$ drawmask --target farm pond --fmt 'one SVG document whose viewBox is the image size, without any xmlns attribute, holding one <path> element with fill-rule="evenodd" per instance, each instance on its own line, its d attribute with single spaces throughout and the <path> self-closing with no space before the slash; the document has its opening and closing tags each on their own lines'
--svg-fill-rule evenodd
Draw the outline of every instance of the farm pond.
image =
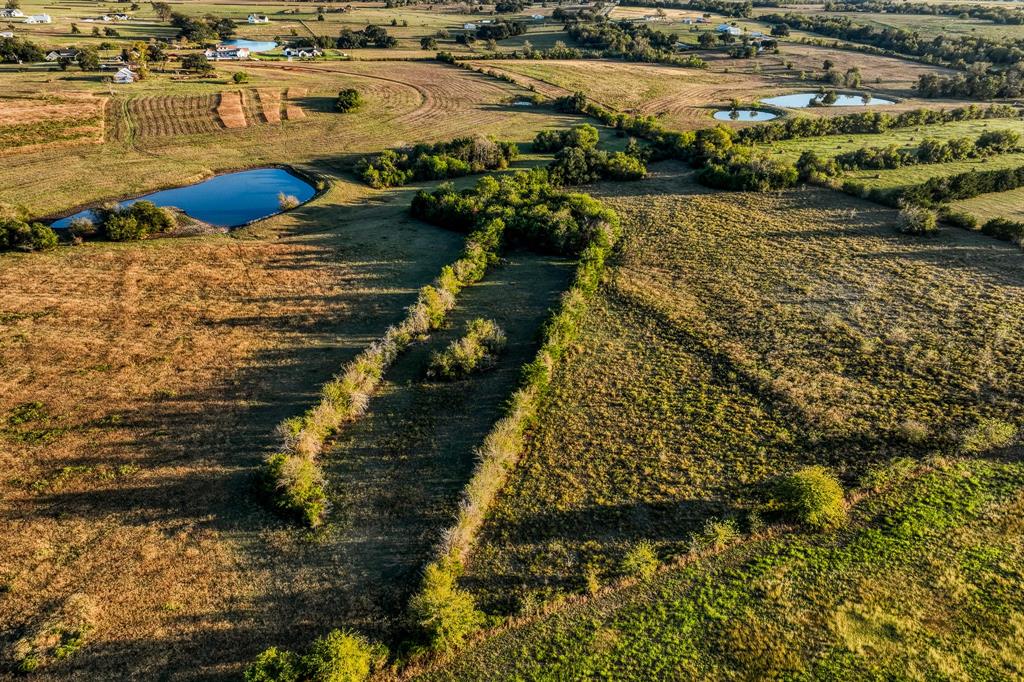
<svg viewBox="0 0 1024 682">
<path fill-rule="evenodd" d="M 821 93 L 815 92 L 803 92 L 766 98 L 759 101 L 763 104 L 788 108 L 805 108 L 813 106 L 875 106 L 896 104 L 893 100 L 872 96 L 837 94 L 836 101 L 829 105 L 820 105 Z"/>
<path fill-rule="evenodd" d="M 121 202 L 121 206 L 130 205 L 140 200 L 150 201 L 160 207 L 175 207 L 195 219 L 220 227 L 237 227 L 281 212 L 279 194 L 293 196 L 302 204 L 316 195 L 316 189 L 309 183 L 288 171 L 280 168 L 263 168 L 223 174 L 191 185 L 156 192 Z M 91 217 L 93 209 L 86 209 L 53 222 L 52 227 L 57 229 L 69 227 L 72 220 L 81 217 Z"/>
<path fill-rule="evenodd" d="M 765 121 L 777 118 L 778 114 L 763 110 L 745 109 L 722 109 L 713 114 L 714 120 L 727 121 Z"/>
</svg>

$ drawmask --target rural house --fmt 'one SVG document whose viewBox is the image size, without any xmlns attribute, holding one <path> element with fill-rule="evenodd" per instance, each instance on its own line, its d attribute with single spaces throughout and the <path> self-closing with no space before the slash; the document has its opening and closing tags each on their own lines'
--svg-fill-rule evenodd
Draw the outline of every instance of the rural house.
<svg viewBox="0 0 1024 682">
<path fill-rule="evenodd" d="M 0 31 L 0 38 L 13 38 L 14 36 L 15 35 L 13 31 Z"/>
<path fill-rule="evenodd" d="M 727 33 L 733 36 L 739 36 L 743 34 L 743 29 L 727 24 L 721 24 L 714 29 L 719 33 Z"/>
<path fill-rule="evenodd" d="M 269 17 L 265 15 L 250 14 L 248 17 L 248 24 L 265 24 L 270 23 Z"/>
<path fill-rule="evenodd" d="M 113 78 L 114 82 L 120 84 L 129 84 L 134 82 L 137 78 L 136 74 L 126 67 L 123 67 L 117 71 Z"/>
<path fill-rule="evenodd" d="M 54 62 L 63 59 L 73 60 L 77 58 L 79 50 L 72 48 L 66 49 L 52 50 L 45 55 L 45 61 Z"/>
<path fill-rule="evenodd" d="M 12 8 L 5 9 L 0 9 L 0 18 L 17 18 L 24 17 L 23 13 L 20 9 Z"/>
<path fill-rule="evenodd" d="M 249 48 L 221 44 L 211 49 L 207 49 L 204 53 L 207 59 L 216 61 L 235 60 L 244 60 L 249 58 L 250 54 Z"/>
<path fill-rule="evenodd" d="M 322 51 L 314 47 L 301 46 L 299 47 L 287 47 L 282 51 L 285 57 L 312 58 L 322 56 Z"/>
<path fill-rule="evenodd" d="M 27 17 L 24 23 L 29 24 L 49 24 L 53 22 L 49 14 L 40 14 L 38 15 L 32 15 Z"/>
<path fill-rule="evenodd" d="M 477 24 L 473 23 L 464 23 L 463 25 L 463 29 L 468 30 L 475 30 L 478 28 Z"/>
</svg>

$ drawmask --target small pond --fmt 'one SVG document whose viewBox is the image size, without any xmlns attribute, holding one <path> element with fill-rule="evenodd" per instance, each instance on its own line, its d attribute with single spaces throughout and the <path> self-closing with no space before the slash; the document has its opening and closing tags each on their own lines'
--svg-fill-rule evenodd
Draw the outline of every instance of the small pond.
<svg viewBox="0 0 1024 682">
<path fill-rule="evenodd" d="M 767 121 L 777 118 L 778 114 L 763 110 L 745 109 L 723 109 L 715 112 L 712 117 L 716 120 L 725 121 Z"/>
<path fill-rule="evenodd" d="M 221 42 L 220 44 L 235 47 L 244 47 L 249 49 L 253 53 L 273 51 L 279 44 L 272 41 L 258 41 L 242 39 L 232 39 Z"/>
<path fill-rule="evenodd" d="M 315 187 L 284 169 L 274 168 L 263 168 L 219 175 L 193 185 L 160 191 L 121 202 L 122 207 L 140 200 L 150 201 L 158 206 L 178 208 L 193 218 L 220 227 L 237 227 L 280 212 L 278 193 L 296 197 L 301 204 L 315 196 Z M 55 221 L 51 226 L 55 228 L 67 228 L 74 218 L 91 216 L 91 208 Z"/>
<path fill-rule="evenodd" d="M 769 105 L 790 108 L 806 108 L 811 106 L 814 101 L 820 99 L 821 94 L 817 92 L 804 92 L 767 98 L 760 100 L 761 103 Z M 828 106 L 875 106 L 896 104 L 893 100 L 872 96 L 868 99 L 861 95 L 838 94 L 836 102 Z"/>
</svg>

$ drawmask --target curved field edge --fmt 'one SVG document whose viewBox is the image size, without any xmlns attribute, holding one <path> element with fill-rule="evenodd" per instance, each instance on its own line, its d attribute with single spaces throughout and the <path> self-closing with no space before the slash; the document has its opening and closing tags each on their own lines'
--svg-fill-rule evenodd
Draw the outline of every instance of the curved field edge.
<svg viewBox="0 0 1024 682">
<path fill-rule="evenodd" d="M 757 677 L 781 672 L 793 679 L 848 679 L 920 677 L 1004 678 L 1024 675 L 1024 598 L 1016 587 L 1024 577 L 1024 522 L 1024 468 L 1019 461 L 933 459 L 913 475 L 888 470 L 890 491 L 864 498 L 855 508 L 849 528 L 825 536 L 800 533 L 758 540 L 661 574 L 649 582 L 614 591 L 501 631 L 413 678 L 430 680 L 607 678 L 625 679 Z"/>
</svg>

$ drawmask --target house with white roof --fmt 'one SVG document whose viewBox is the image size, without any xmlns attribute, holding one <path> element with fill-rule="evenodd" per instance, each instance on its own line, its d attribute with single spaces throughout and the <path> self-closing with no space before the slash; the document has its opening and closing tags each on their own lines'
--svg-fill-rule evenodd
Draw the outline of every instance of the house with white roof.
<svg viewBox="0 0 1024 682">
<path fill-rule="evenodd" d="M 314 47 L 303 46 L 297 47 L 289 47 L 284 48 L 283 53 L 285 57 L 312 58 L 322 56 L 322 51 Z"/>
<path fill-rule="evenodd" d="M 719 33 L 727 33 L 733 36 L 738 36 L 743 34 L 743 29 L 727 24 L 721 24 L 714 29 Z"/>
<path fill-rule="evenodd" d="M 244 60 L 250 57 L 250 48 L 229 45 L 219 44 L 215 48 L 207 49 L 204 53 L 208 60 L 216 61 L 233 60 Z"/>
<path fill-rule="evenodd" d="M 25 19 L 24 23 L 29 24 L 48 24 L 52 23 L 52 18 L 47 14 L 41 14 L 37 15 L 33 15 L 29 16 Z"/>
<path fill-rule="evenodd" d="M 129 84 L 135 82 L 138 76 L 127 67 L 123 67 L 117 71 L 113 78 L 114 82 L 120 84 Z"/>
<path fill-rule="evenodd" d="M 24 13 L 20 9 L 14 8 L 7 8 L 3 9 L 0 9 L 0 18 L 19 18 L 24 17 Z"/>
<path fill-rule="evenodd" d="M 251 14 L 248 17 L 248 24 L 265 24 L 270 23 L 269 17 L 265 15 Z"/>
</svg>

